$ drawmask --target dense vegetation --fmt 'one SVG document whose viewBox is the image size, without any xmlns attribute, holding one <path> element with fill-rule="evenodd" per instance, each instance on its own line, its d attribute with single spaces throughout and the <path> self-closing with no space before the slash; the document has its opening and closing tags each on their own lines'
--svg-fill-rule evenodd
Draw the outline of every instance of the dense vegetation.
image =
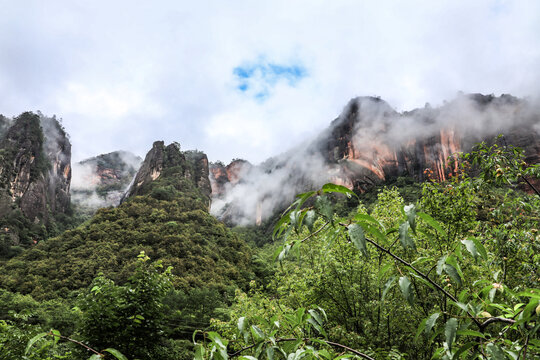
<svg viewBox="0 0 540 360">
<path fill-rule="evenodd" d="M 246 289 L 248 282 L 256 277 L 250 266 L 252 250 L 225 226 L 207 213 L 208 198 L 197 186 L 191 175 L 197 172 L 190 159 L 198 159 L 198 153 L 189 153 L 187 162 L 179 161 L 164 169 L 159 177 L 139 190 L 140 195 L 131 197 L 118 207 L 99 210 L 94 217 L 75 229 L 66 231 L 59 236 L 38 243 L 20 254 L 2 263 L 0 281 L 6 300 L 1 304 L 5 328 L 9 340 L 2 345 L 12 349 L 13 359 L 20 359 L 25 348 L 16 340 L 19 336 L 27 341 L 31 335 L 53 328 L 63 334 L 72 334 L 100 350 L 112 346 L 131 358 L 166 359 L 177 357 L 182 350 L 189 359 L 189 340 L 196 329 L 208 327 L 211 317 L 227 318 L 221 310 L 231 304 L 236 288 Z M 45 346 L 40 356 L 55 356 L 69 352 L 68 358 L 83 357 L 88 350 L 72 342 L 59 347 L 44 336 L 34 345 Z M 31 303 L 24 318 L 14 307 L 24 301 Z M 179 159 L 184 159 L 176 147 Z M 145 339 L 138 348 L 133 346 Z M 160 262 L 151 264 L 149 258 Z M 64 318 L 59 320 L 59 310 Z M 161 272 L 161 266 L 169 270 Z"/>
<path fill-rule="evenodd" d="M 339 185 L 327 184 L 322 189 L 301 194 L 277 222 L 272 235 L 270 226 L 228 229 L 208 214 L 206 200 L 180 168 L 173 168 L 134 197 L 117 208 L 102 209 L 88 223 L 39 244 L 2 264 L 0 279 L 0 351 L 3 359 L 85 359 L 89 358 L 170 359 L 286 358 L 295 359 L 354 357 L 372 359 L 536 359 L 540 351 L 540 196 L 519 191 L 519 184 L 526 177 L 538 177 L 538 168 L 522 163 L 519 149 L 482 144 L 471 153 L 457 158 L 462 170 L 446 183 L 428 182 L 420 185 L 403 178 L 367 194 L 355 194 Z"/>
<path fill-rule="evenodd" d="M 356 195 L 344 187 L 327 184 L 321 190 L 300 194 L 278 223 L 274 234 L 286 243 L 269 247 L 262 252 L 273 252 L 280 265 L 273 280 L 266 286 L 254 283 L 248 293 L 238 292 L 236 302 L 231 308 L 231 321 L 215 321 L 213 331 L 208 331 L 197 347 L 196 359 L 226 359 L 230 357 L 257 358 L 333 358 L 343 356 L 370 359 L 536 359 L 540 353 L 540 238 L 538 231 L 540 220 L 540 196 L 526 194 L 516 189 L 516 184 L 527 176 L 538 177 L 538 166 L 528 167 L 522 161 L 522 151 L 513 147 L 481 144 L 473 152 L 458 159 L 462 171 L 446 183 L 427 182 L 423 184 L 421 197 L 416 204 L 406 204 L 396 188 L 388 188 L 379 192 L 377 200 L 368 209 L 360 201 L 355 211 L 339 217 L 329 194 L 342 193 L 353 199 Z"/>
</svg>

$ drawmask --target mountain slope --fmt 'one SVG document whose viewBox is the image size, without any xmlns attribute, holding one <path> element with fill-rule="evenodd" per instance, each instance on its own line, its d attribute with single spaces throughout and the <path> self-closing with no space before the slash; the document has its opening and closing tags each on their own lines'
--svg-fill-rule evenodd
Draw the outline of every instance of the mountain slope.
<svg viewBox="0 0 540 360">
<path fill-rule="evenodd" d="M 0 273 L 0 286 L 15 292 L 28 293 L 39 299 L 70 296 L 71 292 L 86 287 L 99 272 L 115 280 L 124 281 L 133 269 L 136 256 L 143 250 L 154 260 L 162 260 L 165 266 L 172 266 L 178 286 L 183 289 L 206 286 L 223 287 L 234 284 L 245 285 L 252 277 L 249 267 L 251 252 L 244 242 L 208 213 L 208 193 L 200 176 L 208 172 L 207 168 L 198 169 L 196 164 L 203 164 L 206 156 L 202 154 L 181 153 L 176 145 L 164 146 L 163 142 L 156 142 L 141 167 L 136 178 L 145 180 L 141 182 L 135 182 L 129 197 L 117 208 L 100 209 L 88 223 L 54 238 L 40 243 L 4 264 Z M 147 178 L 145 174 L 148 169 L 159 169 L 159 174 L 151 172 L 155 177 Z M 166 158 L 155 154 L 167 154 Z"/>
</svg>

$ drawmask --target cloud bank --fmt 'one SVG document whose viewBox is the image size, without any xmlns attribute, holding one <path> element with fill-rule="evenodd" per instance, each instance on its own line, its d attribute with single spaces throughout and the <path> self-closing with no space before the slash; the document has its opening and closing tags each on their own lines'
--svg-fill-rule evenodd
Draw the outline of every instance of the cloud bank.
<svg viewBox="0 0 540 360">
<path fill-rule="evenodd" d="M 35 0 L 22 3 L 3 1 L 0 28 L 0 114 L 15 116 L 26 110 L 41 110 L 44 114 L 61 118 L 72 140 L 74 161 L 123 148 L 143 156 L 155 140 L 178 141 L 186 148 L 204 150 L 212 161 L 241 157 L 257 163 L 324 129 L 346 100 L 358 95 L 380 95 L 399 111 L 423 106 L 426 100 L 435 106 L 455 96 L 456 91 L 537 96 L 540 82 L 540 3 L 534 0 L 516 1 L 494 0 L 437 2 L 429 1 L 263 1 L 251 2 L 242 0 L 195 2 L 162 1 L 158 4 L 135 1 L 45 2 Z M 244 83 L 238 69 L 254 71 Z"/>
<path fill-rule="evenodd" d="M 328 181 L 353 188 L 353 182 L 369 177 L 369 182 L 381 180 L 397 154 L 407 153 L 410 164 L 421 161 L 424 156 L 427 163 L 434 164 L 442 155 L 443 160 L 456 151 L 465 151 L 476 142 L 487 140 L 501 133 L 505 133 L 508 139 L 518 141 L 517 146 L 527 146 L 535 153 L 527 154 L 540 161 L 540 151 L 528 145 L 540 142 L 540 103 L 518 99 L 507 95 L 496 97 L 489 95 L 460 95 L 436 109 L 427 104 L 424 108 L 398 113 L 386 102 L 377 98 L 367 97 L 352 99 L 331 126 L 317 137 L 263 163 L 259 166 L 243 166 L 237 175 L 240 181 L 224 184 L 223 194 L 215 194 L 210 212 L 217 217 L 234 224 L 245 225 L 259 223 L 283 209 L 292 202 L 296 194 L 318 188 Z M 351 144 L 344 155 L 337 143 L 350 135 Z M 349 134 L 340 133 L 343 124 L 350 124 Z M 440 131 L 445 131 L 444 141 Z M 420 150 L 416 145 L 421 144 Z"/>
</svg>

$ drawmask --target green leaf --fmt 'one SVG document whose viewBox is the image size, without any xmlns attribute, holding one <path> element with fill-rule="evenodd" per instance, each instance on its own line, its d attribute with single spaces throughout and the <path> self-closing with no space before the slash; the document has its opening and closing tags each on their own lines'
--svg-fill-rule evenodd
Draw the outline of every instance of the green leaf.
<svg viewBox="0 0 540 360">
<path fill-rule="evenodd" d="M 88 359 L 89 360 L 98 360 L 103 358 L 101 356 L 97 354 L 95 354 L 91 355 Z M 198 360 L 197 357 L 196 360 Z"/>
<path fill-rule="evenodd" d="M 363 255 L 367 256 L 367 252 L 366 241 L 364 231 L 362 227 L 360 225 L 356 224 L 352 224 L 348 226 L 348 233 L 351 240 L 354 245 Z"/>
<path fill-rule="evenodd" d="M 470 349 L 471 348 L 478 345 L 476 342 L 469 342 L 465 344 L 458 349 L 452 358 L 453 359 L 459 359 L 459 356 Z"/>
<path fill-rule="evenodd" d="M 411 237 L 410 237 L 408 232 L 409 226 L 409 222 L 403 222 L 399 227 L 399 236 L 401 244 L 402 245 L 404 249 L 409 249 L 416 250 L 414 242 Z"/>
<path fill-rule="evenodd" d="M 456 257 L 453 255 L 449 255 L 446 260 L 446 263 L 452 266 L 456 269 L 457 273 L 462 280 L 464 277 L 464 276 L 461 269 L 459 264 L 457 261 Z"/>
<path fill-rule="evenodd" d="M 478 331 L 467 329 L 463 329 L 465 330 L 459 330 L 457 331 L 457 335 L 464 336 L 471 336 L 483 338 L 485 339 L 486 337 L 484 334 Z"/>
<path fill-rule="evenodd" d="M 272 238 L 275 239 L 279 238 L 283 232 L 284 231 L 288 228 L 289 220 L 290 220 L 289 213 L 285 212 L 278 221 L 274 227 Z"/>
<path fill-rule="evenodd" d="M 294 227 L 296 229 L 298 228 L 300 213 L 300 211 L 294 210 L 295 211 L 291 211 L 289 215 L 290 219 L 290 226 Z"/>
<path fill-rule="evenodd" d="M 269 360 L 273 360 L 274 358 L 274 348 L 272 347 L 267 347 L 266 350 L 267 359 Z"/>
<path fill-rule="evenodd" d="M 384 265 L 379 269 L 378 276 L 378 278 L 381 279 L 389 270 L 393 268 L 393 264 L 392 263 L 388 263 Z"/>
<path fill-rule="evenodd" d="M 363 228 L 365 232 L 374 237 L 382 244 L 386 244 L 387 243 L 387 239 L 385 235 L 375 226 L 369 223 L 361 223 Z"/>
<path fill-rule="evenodd" d="M 254 338 L 258 340 L 263 340 L 265 336 L 263 331 L 258 327 L 256 325 L 252 325 L 251 327 L 251 331 Z"/>
<path fill-rule="evenodd" d="M 404 206 L 404 211 L 407 218 L 407 220 L 411 228 L 416 235 L 416 209 L 415 205 L 411 204 L 410 205 Z"/>
<path fill-rule="evenodd" d="M 31 339 L 29 341 L 25 350 L 25 355 L 27 355 L 30 349 L 36 342 L 50 334 L 48 332 L 44 332 L 36 335 Z"/>
<path fill-rule="evenodd" d="M 456 336 L 458 324 L 458 320 L 454 318 L 450 318 L 446 323 L 445 328 L 445 336 L 447 345 L 450 350 L 452 349 L 452 346 Z"/>
<path fill-rule="evenodd" d="M 392 286 L 396 279 L 395 275 L 394 277 L 393 275 L 392 277 L 388 279 L 383 288 L 382 294 L 380 302 L 383 303 L 386 296 L 388 292 Z"/>
<path fill-rule="evenodd" d="M 205 348 L 201 345 L 197 345 L 195 351 L 195 360 L 203 360 L 205 351 Z"/>
<path fill-rule="evenodd" d="M 55 346 L 58 342 L 60 340 L 61 336 L 60 332 L 57 330 L 52 329 L 51 331 L 53 339 L 53 346 Z"/>
<path fill-rule="evenodd" d="M 313 210 L 308 210 L 304 219 L 304 223 L 307 227 L 311 234 L 313 231 L 313 226 L 317 217 L 317 215 L 315 211 Z"/>
<path fill-rule="evenodd" d="M 425 330 L 427 318 L 424 318 L 420 323 L 415 334 L 414 340 L 417 341 L 421 333 Z"/>
<path fill-rule="evenodd" d="M 237 325 L 240 332 L 242 335 L 245 331 L 246 319 L 245 317 L 240 317 L 238 320 Z"/>
<path fill-rule="evenodd" d="M 505 356 L 503 351 L 502 350 L 499 346 L 492 343 L 488 343 L 486 347 L 487 352 L 491 355 L 491 359 L 496 360 L 505 360 Z"/>
<path fill-rule="evenodd" d="M 443 269 L 444 271 L 444 266 L 446 262 L 448 255 L 444 255 L 438 260 L 436 268 L 436 271 L 438 275 L 442 275 Z"/>
<path fill-rule="evenodd" d="M 414 293 L 412 289 L 412 284 L 408 278 L 404 276 L 399 278 L 399 285 L 403 295 L 410 305 L 412 306 L 414 302 Z"/>
<path fill-rule="evenodd" d="M 113 348 L 108 348 L 102 351 L 107 352 L 113 355 L 116 359 L 121 360 L 127 360 L 127 358 L 119 351 Z"/>
<path fill-rule="evenodd" d="M 295 205 L 296 203 L 296 209 L 299 209 L 309 198 L 315 194 L 316 194 L 316 191 L 310 191 L 305 193 L 299 194 L 296 196 L 297 200 L 292 204 Z"/>
<path fill-rule="evenodd" d="M 291 246 L 290 244 L 286 244 L 283 248 L 281 252 L 280 252 L 278 257 L 278 261 L 283 261 L 285 257 L 286 257 L 289 252 L 290 248 L 291 250 Z"/>
<path fill-rule="evenodd" d="M 427 286 L 428 287 L 435 291 L 437 291 L 436 287 L 431 283 L 422 277 L 414 273 L 409 274 L 412 276 L 420 282 Z"/>
<path fill-rule="evenodd" d="M 497 288 L 493 287 L 489 292 L 488 296 L 490 301 L 493 302 L 494 299 L 496 294 Z"/>
<path fill-rule="evenodd" d="M 429 335 L 436 322 L 440 315 L 440 314 L 441 313 L 437 312 L 433 314 L 426 320 L 425 334 L 428 335 Z"/>
<path fill-rule="evenodd" d="M 318 196 L 315 202 L 315 206 L 316 208 L 320 213 L 322 215 L 328 220 L 331 221 L 333 220 L 333 207 L 329 199 L 325 196 Z"/>
<path fill-rule="evenodd" d="M 362 221 L 370 223 L 377 226 L 381 228 L 383 228 L 382 224 L 376 219 L 368 214 L 358 213 L 353 217 L 353 220 L 358 221 Z"/>
<path fill-rule="evenodd" d="M 476 248 L 476 244 L 471 240 L 461 240 L 462 244 L 464 244 L 467 250 L 470 252 L 474 259 L 477 259 L 479 255 L 479 254 Z"/>
<path fill-rule="evenodd" d="M 426 223 L 437 231 L 443 238 L 447 238 L 447 234 L 446 232 L 434 218 L 427 214 L 422 212 L 419 212 L 415 214 L 426 222 Z"/>
<path fill-rule="evenodd" d="M 466 304 L 459 302 L 450 301 L 450 303 L 455 305 L 465 312 L 469 311 L 468 310 L 468 308 L 467 304 Z"/>
<path fill-rule="evenodd" d="M 331 183 L 326 183 L 328 184 L 323 185 L 322 190 L 325 193 L 340 193 L 344 194 L 349 198 L 353 196 L 357 197 L 355 193 L 351 190 L 344 186 Z"/>
<path fill-rule="evenodd" d="M 444 267 L 444 270 L 457 285 L 460 286 L 462 285 L 462 281 L 460 276 L 459 276 L 458 272 L 454 266 L 448 264 L 444 264 L 443 269 Z"/>
<path fill-rule="evenodd" d="M 484 246 L 481 242 L 481 241 L 475 238 L 469 238 L 469 240 L 473 241 L 474 244 L 477 251 L 483 259 L 485 262 L 487 259 L 487 252 Z"/>
<path fill-rule="evenodd" d="M 313 318 L 310 318 L 306 321 L 309 323 L 321 334 L 324 334 L 324 331 L 321 325 L 314 320 Z"/>
<path fill-rule="evenodd" d="M 312 309 L 308 310 L 309 314 L 316 320 L 318 324 L 323 325 L 324 322 L 320 315 L 316 310 Z"/>
</svg>

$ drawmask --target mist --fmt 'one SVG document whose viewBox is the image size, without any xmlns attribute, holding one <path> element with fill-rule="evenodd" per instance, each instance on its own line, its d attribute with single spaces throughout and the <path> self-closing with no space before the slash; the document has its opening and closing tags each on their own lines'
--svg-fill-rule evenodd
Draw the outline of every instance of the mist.
<svg viewBox="0 0 540 360">
<path fill-rule="evenodd" d="M 243 166 L 238 175 L 239 181 L 225 183 L 220 195 L 215 193 L 210 213 L 233 224 L 245 225 L 259 223 L 289 204 L 298 193 L 315 189 L 327 182 L 333 182 L 352 188 L 356 179 L 367 178 L 372 183 L 384 180 L 386 169 L 395 159 L 399 152 L 414 152 L 414 145 L 422 141 L 430 140 L 432 144 L 430 150 L 425 156 L 427 161 L 436 161 L 440 154 L 451 155 L 454 150 L 467 151 L 475 143 L 500 134 L 527 128 L 533 129 L 531 136 L 540 136 L 540 113 L 537 101 L 519 99 L 508 95 L 499 96 L 474 94 L 468 95 L 459 93 L 455 99 L 435 108 L 428 104 L 423 108 L 399 113 L 383 100 L 372 97 L 363 97 L 352 99 L 330 126 L 318 136 L 257 166 Z M 335 139 L 338 135 L 342 137 L 350 136 L 348 147 L 344 150 L 338 146 L 340 139 Z M 456 145 L 434 140 L 442 136 L 442 131 L 450 135 Z M 334 134 L 350 122 L 351 134 Z"/>
<path fill-rule="evenodd" d="M 123 151 L 117 151 L 81 161 L 73 164 L 71 188 L 72 192 L 72 202 L 82 208 L 91 212 L 97 210 L 98 208 L 118 205 L 122 196 L 127 190 L 131 181 L 135 175 L 141 164 L 142 160 L 141 158 L 129 152 Z"/>
</svg>

